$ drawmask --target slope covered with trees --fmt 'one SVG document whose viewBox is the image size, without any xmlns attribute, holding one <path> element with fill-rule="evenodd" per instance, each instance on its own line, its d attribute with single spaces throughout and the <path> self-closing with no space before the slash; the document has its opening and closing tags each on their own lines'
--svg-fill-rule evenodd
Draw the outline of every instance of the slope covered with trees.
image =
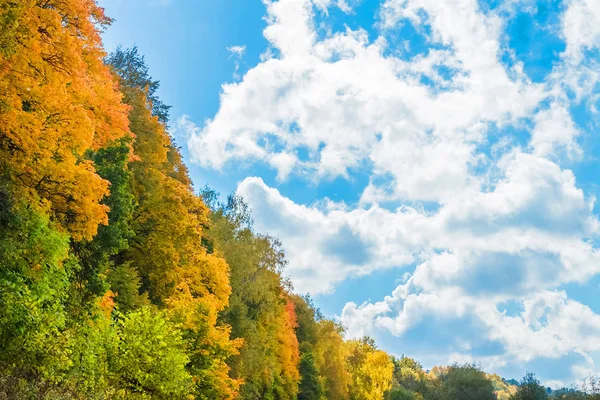
<svg viewBox="0 0 600 400">
<path fill-rule="evenodd" d="M 168 132 L 169 109 L 157 95 L 158 85 L 137 49 L 118 49 L 108 56 L 101 47 L 100 32 L 110 21 L 93 0 L 0 0 L 0 398 L 15 399 L 358 399 L 548 399 L 548 392 L 530 375 L 517 387 L 472 365 L 455 365 L 426 371 L 412 358 L 395 358 L 378 348 L 372 339 L 345 340 L 343 326 L 323 316 L 308 297 L 297 295 L 285 277 L 285 254 L 278 239 L 255 232 L 244 199 L 231 195 L 224 205 L 210 188 L 196 193 L 176 144 Z M 582 392 L 565 390 L 552 395 L 558 398 L 599 398 Z M 595 384 L 586 391 L 597 394 Z"/>
</svg>

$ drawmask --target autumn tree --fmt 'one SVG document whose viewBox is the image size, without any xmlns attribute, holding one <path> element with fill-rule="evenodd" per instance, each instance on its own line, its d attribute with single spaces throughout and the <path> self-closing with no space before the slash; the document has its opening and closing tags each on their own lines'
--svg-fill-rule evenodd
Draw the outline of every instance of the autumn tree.
<svg viewBox="0 0 600 400">
<path fill-rule="evenodd" d="M 325 398 L 334 400 L 347 399 L 352 377 L 348 369 L 348 365 L 346 361 L 349 349 L 345 344 L 343 336 L 344 334 L 344 329 L 340 324 L 328 319 L 322 319 L 318 321 L 318 331 L 317 335 L 318 339 L 313 349 L 315 364 L 319 372 L 320 378 L 325 394 Z"/>
<path fill-rule="evenodd" d="M 370 338 L 366 337 L 361 339 L 348 341 L 346 345 L 348 348 L 347 362 L 352 381 L 349 394 L 350 400 L 372 400 L 383 399 L 385 394 L 392 387 L 393 369 L 393 364 L 388 354 L 383 351 L 376 348 L 374 341 Z"/>
<path fill-rule="evenodd" d="M 229 377 L 229 368 L 225 362 L 228 357 L 235 353 L 239 343 L 229 340 L 229 326 L 217 323 L 218 313 L 227 305 L 231 290 L 229 284 L 228 267 L 224 259 L 216 254 L 210 254 L 202 244 L 203 230 L 209 224 L 208 210 L 201 198 L 194 194 L 187 172 L 180 163 L 181 158 L 166 129 L 166 125 L 153 112 L 147 85 L 141 88 L 138 81 L 126 78 L 136 74 L 145 75 L 144 63 L 123 61 L 115 55 L 107 60 L 121 60 L 111 67 L 121 77 L 120 82 L 125 101 L 131 108 L 128 125 L 135 136 L 133 147 L 134 158 L 130 164 L 131 174 L 130 186 L 135 203 L 131 221 L 132 236 L 127 249 L 117 254 L 118 263 L 131 272 L 133 279 L 128 282 L 122 278 L 127 276 L 126 271 L 120 271 L 121 278 L 113 277 L 112 282 L 126 283 L 131 291 L 136 281 L 135 276 L 139 277 L 139 292 L 147 295 L 152 303 L 165 309 L 169 319 L 182 327 L 182 335 L 189 353 L 187 368 L 194 379 L 196 398 L 230 398 L 236 395 L 238 382 Z M 136 52 L 128 52 L 129 57 L 136 57 Z"/>
<path fill-rule="evenodd" d="M 98 174 L 91 154 L 130 137 L 127 117 L 128 107 L 123 104 L 115 81 L 103 61 L 99 30 L 110 21 L 93 0 L 72 0 L 30 2 L 1 0 L 0 5 L 0 208 L 0 302 L 3 312 L 0 318 L 0 385 L 13 397 L 58 398 L 58 391 L 65 398 L 76 392 L 81 379 L 74 371 L 73 347 L 78 343 L 79 327 L 87 324 L 96 306 L 92 299 L 84 310 L 76 301 L 83 285 L 77 278 L 83 269 L 72 246 L 93 239 L 100 225 L 107 225 L 109 206 L 103 202 L 109 194 L 109 182 Z M 95 285 L 98 277 L 95 271 L 88 279 Z"/>
<path fill-rule="evenodd" d="M 47 206 L 52 220 L 75 240 L 90 239 L 96 234 L 98 225 L 107 223 L 108 206 L 100 202 L 109 192 L 109 183 L 96 173 L 93 161 L 87 155 L 89 150 L 96 150 L 118 139 L 128 136 L 127 107 L 121 103 L 121 96 L 108 68 L 102 63 L 103 53 L 98 29 L 111 22 L 93 0 L 50 0 L 42 2 L 26 2 L 1 0 L 0 5 L 0 24 L 2 28 L 0 51 L 0 162 L 5 178 L 20 190 L 19 194 L 29 202 Z"/>
<path fill-rule="evenodd" d="M 509 383 L 496 374 L 487 374 L 488 378 L 492 383 L 498 400 L 509 400 L 511 395 L 515 394 L 517 387 Z"/>
<path fill-rule="evenodd" d="M 301 355 L 304 362 L 301 366 L 300 372 L 301 378 L 299 397 L 303 395 L 313 396 L 309 393 L 320 392 L 325 399 L 346 399 L 348 395 L 348 390 L 350 383 L 350 375 L 347 370 L 346 359 L 346 348 L 343 337 L 344 330 L 341 325 L 325 318 L 314 304 L 310 296 L 291 295 L 294 303 L 298 322 L 296 330 L 296 335 L 300 344 Z M 314 384 L 315 378 L 315 374 L 319 384 Z M 314 370 L 312 367 L 309 363 L 314 363 Z"/>
<path fill-rule="evenodd" d="M 233 375 L 244 382 L 240 390 L 240 397 L 244 399 L 293 399 L 297 394 L 299 377 L 298 372 L 299 355 L 298 350 L 298 341 L 295 334 L 297 323 L 294 305 L 290 302 L 285 280 L 280 276 L 286 262 L 279 243 L 276 239 L 254 233 L 248 208 L 241 198 L 232 195 L 224 205 L 218 201 L 218 194 L 207 188 L 202 191 L 202 197 L 212 209 L 210 228 L 204 238 L 205 246 L 217 253 L 223 254 L 230 268 L 230 279 L 232 290 L 228 307 L 221 313 L 221 320 L 232 327 L 232 337 L 242 339 L 244 344 L 239 355 L 231 357 L 228 362 L 232 369 Z"/>
</svg>

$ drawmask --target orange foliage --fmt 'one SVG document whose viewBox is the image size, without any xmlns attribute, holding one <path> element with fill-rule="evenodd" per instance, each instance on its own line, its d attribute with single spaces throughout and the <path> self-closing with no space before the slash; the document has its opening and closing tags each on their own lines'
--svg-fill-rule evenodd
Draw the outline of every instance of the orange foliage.
<svg viewBox="0 0 600 400">
<path fill-rule="evenodd" d="M 98 299 L 98 307 L 101 313 L 107 318 L 109 318 L 115 307 L 114 299 L 115 295 L 112 291 L 108 290 L 102 297 Z"/>
<path fill-rule="evenodd" d="M 289 387 L 286 393 L 296 393 L 298 384 L 300 380 L 300 375 L 298 369 L 300 358 L 298 341 L 295 332 L 297 325 L 297 320 L 293 302 L 286 296 L 286 306 L 282 316 L 283 322 L 280 326 L 280 329 L 277 336 L 280 347 L 279 355 L 281 362 L 282 374 L 285 378 L 284 380 Z"/>
<path fill-rule="evenodd" d="M 93 0 L 61 0 L 29 1 L 4 3 L 7 19 L 0 45 L 0 160 L 13 182 L 29 193 L 31 200 L 38 198 L 49 205 L 53 217 L 77 240 L 95 236 L 98 224 L 107 224 L 107 207 L 99 203 L 108 192 L 108 183 L 96 174 L 93 166 L 85 157 L 86 151 L 104 146 L 111 141 L 129 135 L 126 106 L 121 103 L 121 96 L 109 71 L 102 61 L 104 55 L 97 27 L 111 22 Z"/>
</svg>

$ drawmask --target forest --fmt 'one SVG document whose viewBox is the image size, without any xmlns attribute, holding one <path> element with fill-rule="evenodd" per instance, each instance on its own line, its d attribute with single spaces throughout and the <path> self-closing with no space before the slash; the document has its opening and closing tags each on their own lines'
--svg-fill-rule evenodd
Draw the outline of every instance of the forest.
<svg viewBox="0 0 600 400">
<path fill-rule="evenodd" d="M 290 399 L 415 400 L 600 399 L 600 387 L 592 376 L 577 389 L 548 390 L 530 373 L 517 383 L 483 371 L 479 365 L 458 364 L 426 370 L 412 358 L 385 353 L 371 338 L 349 339 L 340 323 L 324 317 L 308 295 L 296 294 L 285 273 L 285 250 L 277 238 L 255 231 L 245 200 L 233 194 L 225 200 L 211 188 L 194 189 L 178 147 L 169 131 L 169 109 L 156 94 L 160 83 L 152 79 L 149 68 L 136 48 L 120 48 L 108 55 L 103 49 L 100 34 L 111 21 L 94 0 L 0 0 L 0 399 Z"/>
</svg>

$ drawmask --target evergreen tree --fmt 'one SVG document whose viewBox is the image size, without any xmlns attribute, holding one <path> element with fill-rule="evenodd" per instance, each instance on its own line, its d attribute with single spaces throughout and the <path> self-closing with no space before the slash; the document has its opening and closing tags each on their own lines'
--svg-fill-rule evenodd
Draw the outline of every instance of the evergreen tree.
<svg viewBox="0 0 600 400">
<path fill-rule="evenodd" d="M 527 373 L 521 381 L 517 391 L 512 397 L 511 395 L 511 400 L 544 400 L 548 399 L 548 395 L 546 389 L 540 385 L 540 383 L 535 377 L 534 373 Z"/>
</svg>

